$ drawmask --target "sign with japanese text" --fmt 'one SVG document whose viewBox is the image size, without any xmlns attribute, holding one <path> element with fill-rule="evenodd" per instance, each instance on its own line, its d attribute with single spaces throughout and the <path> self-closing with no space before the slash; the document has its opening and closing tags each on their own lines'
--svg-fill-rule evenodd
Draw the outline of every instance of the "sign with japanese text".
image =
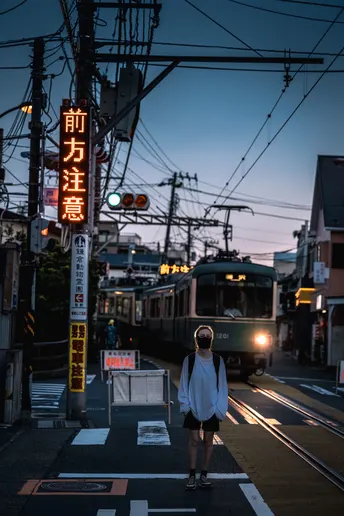
<svg viewBox="0 0 344 516">
<path fill-rule="evenodd" d="M 72 249 L 71 272 L 71 296 L 70 301 L 71 319 L 74 320 L 87 321 L 88 291 L 88 270 L 89 248 L 88 236 L 85 234 L 74 234 L 72 237 Z"/>
<path fill-rule="evenodd" d="M 70 335 L 69 358 L 69 392 L 84 392 L 86 383 L 86 365 L 87 343 L 87 323 L 70 322 Z"/>
<path fill-rule="evenodd" d="M 59 195 L 58 188 L 56 187 L 44 187 L 43 194 L 44 192 L 44 205 L 47 206 L 58 206 L 58 201 Z"/>
<path fill-rule="evenodd" d="M 313 279 L 315 284 L 321 284 L 325 283 L 325 263 L 323 262 L 314 262 L 314 274 Z"/>
<path fill-rule="evenodd" d="M 228 280 L 234 282 L 246 281 L 246 275 L 244 274 L 237 274 L 239 275 L 231 274 L 226 274 L 226 280 Z"/>
<path fill-rule="evenodd" d="M 339 366 L 339 376 L 338 383 L 340 384 L 344 384 L 344 360 L 341 360 Z"/>
<path fill-rule="evenodd" d="M 173 265 L 163 264 L 161 265 L 160 266 L 160 274 L 163 275 L 173 274 L 180 273 L 187 273 L 194 267 L 190 267 L 186 265 Z"/>
<path fill-rule="evenodd" d="M 59 183 L 58 222 L 65 224 L 85 224 L 88 220 L 88 197 L 90 157 L 90 138 L 91 116 L 90 107 L 76 107 L 62 106 L 60 112 L 60 148 Z"/>
<path fill-rule="evenodd" d="M 112 351 L 104 350 L 104 359 L 103 370 L 121 370 L 125 369 L 134 370 L 136 369 L 135 350 L 123 351 L 125 350 L 117 351 Z"/>
</svg>

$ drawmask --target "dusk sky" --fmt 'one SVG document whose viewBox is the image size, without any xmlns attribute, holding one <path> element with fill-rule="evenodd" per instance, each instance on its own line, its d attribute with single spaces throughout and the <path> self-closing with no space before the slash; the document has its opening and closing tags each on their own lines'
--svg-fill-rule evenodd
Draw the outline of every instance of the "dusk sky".
<svg viewBox="0 0 344 516">
<path fill-rule="evenodd" d="M 206 207 L 213 202 L 238 165 L 283 90 L 284 65 L 210 65 L 204 66 L 256 70 L 262 71 L 223 71 L 180 68 L 174 71 L 142 102 L 140 115 L 147 128 L 174 165 L 164 156 L 141 124 L 137 128 L 163 159 L 169 168 L 151 155 L 139 141 L 135 141 L 126 180 L 128 187 L 134 183 L 156 185 L 169 177 L 174 170 L 197 174 L 199 183 L 185 181 L 183 186 L 201 190 L 207 194 L 179 189 L 180 203 L 178 215 L 202 216 Z M 309 217 L 318 154 L 344 155 L 344 57 L 339 57 L 282 131 L 238 187 L 228 204 L 248 204 L 256 213 L 254 217 L 250 213 L 231 214 L 234 234 L 232 246 L 245 254 L 261 254 L 260 261 L 268 265 L 271 253 L 295 248 L 296 241 L 291 234 Z M 261 50 L 263 56 L 273 56 L 267 50 L 291 50 L 308 56 L 341 9 L 301 4 L 279 0 L 191 0 L 201 9 L 252 48 Z M 0 48 L 0 113 L 18 104 L 23 100 L 30 74 L 30 46 L 5 48 L 6 41 L 54 33 L 63 22 L 59 0 L 28 0 L 19 8 L 7 14 L 1 14 L 21 0 L 2 0 L 0 10 L 1 41 Z M 152 53 L 168 55 L 239 55 L 252 56 L 256 54 L 183 0 L 163 0 L 159 27 L 155 32 L 155 42 Z M 301 71 L 292 82 L 260 136 L 224 192 L 228 195 L 329 64 L 344 46 L 344 13 L 332 27 L 316 51 L 325 57 L 324 65 L 310 65 Z M 17 146 L 5 146 L 5 165 L 22 183 L 28 181 L 28 161 L 19 155 L 28 148 L 28 139 L 22 139 Z M 65 65 L 64 73 L 52 80 L 50 114 L 54 125 L 62 98 L 69 96 L 70 73 Z M 56 41 L 47 44 L 47 74 L 59 74 L 64 66 L 63 51 L 54 52 L 58 45 Z M 163 242 L 166 228 L 127 226 L 123 232 L 137 232 L 148 242 Z M 151 196 L 152 213 L 158 205 L 166 213 L 170 187 L 140 188 Z M 113 30 L 115 11 L 103 9 L 99 18 L 107 20 L 107 27 L 97 27 L 97 37 L 110 38 Z M 220 229 L 196 232 L 195 251 L 202 252 L 205 238 L 216 238 L 224 245 Z M 168 46 L 161 43 L 227 46 L 238 49 L 200 48 Z M 0 120 L 6 137 L 15 119 L 15 114 L 10 114 Z M 122 144 L 116 171 L 120 172 L 126 157 L 127 144 Z M 174 227 L 171 240 L 185 242 L 185 233 Z M 151 65 L 146 80 L 151 80 L 162 68 Z M 323 0 L 323 4 L 344 4 L 344 0 Z M 15 186 L 9 189 L 14 192 L 27 191 L 22 187 Z M 10 199 L 16 204 L 26 199 L 17 196 Z M 275 13 L 283 13 L 312 18 L 302 19 Z M 23 135 L 28 132 L 28 117 L 22 129 Z M 18 183 L 7 171 L 6 181 Z M 50 79 L 46 79 L 45 88 L 49 93 Z M 59 133 L 57 129 L 52 135 L 58 141 Z M 291 72 L 298 70 L 298 65 L 291 65 Z M 27 67 L 9 71 L 6 67 Z M 248 6 L 275 11 L 271 13 Z M 71 56 L 70 47 L 66 43 L 67 53 Z M 21 133 L 18 126 L 13 134 Z M 49 214 L 56 215 L 56 211 L 48 210 Z M 109 66 L 109 80 L 113 69 Z"/>
</svg>

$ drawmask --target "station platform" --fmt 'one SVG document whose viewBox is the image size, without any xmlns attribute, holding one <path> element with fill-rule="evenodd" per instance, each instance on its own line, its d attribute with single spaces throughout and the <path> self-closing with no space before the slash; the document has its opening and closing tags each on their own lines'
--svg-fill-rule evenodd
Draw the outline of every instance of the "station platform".
<svg viewBox="0 0 344 516">
<path fill-rule="evenodd" d="M 20 516 L 35 516 L 42 513 L 54 516 L 79 514 L 83 516 L 147 516 L 151 514 L 166 514 L 207 516 L 212 515 L 269 516 L 273 514 L 246 473 L 242 470 L 219 437 L 215 435 L 213 458 L 208 476 L 212 482 L 212 488 L 202 489 L 197 486 L 196 490 L 190 492 L 185 490 L 188 473 L 188 431 L 182 428 L 183 418 L 180 414 L 176 386 L 171 382 L 171 399 L 172 403 L 171 425 L 167 420 L 167 410 L 163 407 L 113 407 L 112 412 L 112 424 L 109 426 L 107 409 L 108 387 L 106 380 L 102 383 L 99 371 L 87 387 L 88 397 L 87 418 L 93 422 L 93 428 L 66 428 L 58 430 L 42 424 L 32 432 L 41 432 L 42 437 L 53 442 L 55 432 L 64 443 L 43 475 L 26 475 L 18 485 L 17 498 L 25 500 L 20 512 Z M 141 369 L 148 370 L 156 368 L 152 363 L 141 359 Z M 200 438 L 198 473 L 200 471 L 202 452 Z"/>
</svg>

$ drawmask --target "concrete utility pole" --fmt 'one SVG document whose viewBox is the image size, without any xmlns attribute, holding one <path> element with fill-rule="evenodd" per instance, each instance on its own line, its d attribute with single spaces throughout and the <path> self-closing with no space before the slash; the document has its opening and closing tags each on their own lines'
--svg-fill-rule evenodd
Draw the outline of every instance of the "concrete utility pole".
<svg viewBox="0 0 344 516">
<path fill-rule="evenodd" d="M 89 259 L 89 246 L 90 230 L 93 226 L 94 216 L 94 195 L 90 195 L 89 200 L 89 220 L 80 226 L 72 225 L 71 266 L 70 314 L 69 329 L 69 367 L 67 397 L 67 412 L 66 416 L 68 420 L 80 420 L 86 418 L 86 405 L 87 401 L 86 392 L 88 336 L 88 293 Z M 76 77 L 77 81 L 76 92 L 76 106 L 80 106 L 81 102 L 87 101 L 89 106 L 92 96 L 92 86 L 94 59 L 94 19 L 93 0 L 79 0 L 77 4 L 79 23 L 79 35 Z M 88 169 L 85 173 L 89 176 L 88 187 L 91 193 L 94 187 L 95 161 L 92 157 L 94 152 L 92 150 L 88 160 Z M 81 341 L 82 349 L 78 346 Z"/>
<path fill-rule="evenodd" d="M 30 386 L 32 375 L 32 364 L 34 344 L 35 326 L 35 288 L 36 266 L 35 257 L 30 248 L 31 234 L 31 221 L 36 215 L 38 210 L 40 173 L 41 158 L 40 153 L 40 149 L 43 125 L 41 119 L 41 115 L 43 104 L 43 90 L 44 56 L 45 44 L 42 38 L 34 40 L 33 53 L 32 76 L 32 110 L 31 121 L 29 125 L 30 131 L 30 150 L 29 173 L 28 210 L 27 248 L 26 259 L 24 265 L 24 287 L 25 297 L 23 363 L 22 386 L 22 411 L 27 414 L 31 414 L 31 397 Z"/>
<path fill-rule="evenodd" d="M 169 212 L 167 225 L 166 232 L 164 248 L 164 254 L 167 255 L 169 245 L 170 241 L 170 234 L 171 230 L 172 218 L 174 214 L 175 206 L 175 192 L 177 187 L 181 187 L 183 183 L 181 181 L 177 182 L 177 172 L 174 172 L 173 177 L 169 179 L 167 183 L 161 183 L 161 187 L 166 184 L 171 185 L 171 194 L 169 206 Z"/>
</svg>

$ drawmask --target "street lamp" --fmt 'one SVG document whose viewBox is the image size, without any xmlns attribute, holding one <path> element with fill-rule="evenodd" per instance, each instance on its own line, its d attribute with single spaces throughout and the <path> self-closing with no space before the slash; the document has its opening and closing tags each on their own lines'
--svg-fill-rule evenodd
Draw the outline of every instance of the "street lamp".
<svg viewBox="0 0 344 516">
<path fill-rule="evenodd" d="M 0 114 L 0 118 L 2 118 L 8 114 L 15 111 L 20 109 L 25 112 L 27 113 L 31 113 L 32 111 L 32 107 L 31 102 L 24 102 L 7 110 Z"/>
<path fill-rule="evenodd" d="M 21 109 L 24 113 L 31 114 L 32 112 L 32 104 L 21 105 Z"/>
</svg>

